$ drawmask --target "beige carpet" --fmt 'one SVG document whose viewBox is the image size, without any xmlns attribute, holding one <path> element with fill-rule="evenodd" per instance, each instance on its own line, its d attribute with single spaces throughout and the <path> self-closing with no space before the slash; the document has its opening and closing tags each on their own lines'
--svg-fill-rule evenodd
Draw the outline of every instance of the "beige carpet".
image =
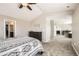
<svg viewBox="0 0 79 59">
<path fill-rule="evenodd" d="M 43 46 L 45 51 L 44 56 L 76 56 L 76 54 L 71 45 L 71 41 L 72 39 L 67 38 L 63 36 L 58 36 L 53 39 L 51 39 L 52 41 L 48 43 L 43 43 Z"/>
</svg>

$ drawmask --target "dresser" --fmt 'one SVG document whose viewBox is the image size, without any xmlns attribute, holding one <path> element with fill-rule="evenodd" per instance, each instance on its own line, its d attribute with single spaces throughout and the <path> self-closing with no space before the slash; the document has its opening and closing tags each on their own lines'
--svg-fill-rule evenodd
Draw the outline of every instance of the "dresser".
<svg viewBox="0 0 79 59">
<path fill-rule="evenodd" d="M 40 41 L 42 41 L 42 32 L 40 32 L 30 31 L 29 33 L 29 37 L 32 37 L 38 39 Z"/>
</svg>

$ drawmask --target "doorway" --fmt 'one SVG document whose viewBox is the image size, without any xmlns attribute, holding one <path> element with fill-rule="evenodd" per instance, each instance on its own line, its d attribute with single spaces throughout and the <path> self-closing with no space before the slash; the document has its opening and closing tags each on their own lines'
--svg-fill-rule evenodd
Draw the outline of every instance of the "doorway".
<svg viewBox="0 0 79 59">
<path fill-rule="evenodd" d="M 14 38 L 15 36 L 15 21 L 11 20 L 10 21 L 6 21 L 5 24 L 5 37 L 8 38 Z"/>
</svg>

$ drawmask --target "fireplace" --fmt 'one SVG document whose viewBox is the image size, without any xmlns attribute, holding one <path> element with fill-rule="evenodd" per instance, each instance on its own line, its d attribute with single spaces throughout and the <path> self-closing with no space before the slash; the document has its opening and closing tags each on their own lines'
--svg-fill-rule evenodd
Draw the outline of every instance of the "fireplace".
<svg viewBox="0 0 79 59">
<path fill-rule="evenodd" d="M 42 32 L 40 32 L 30 31 L 29 33 L 29 37 L 32 37 L 38 39 L 40 41 L 42 41 Z"/>
</svg>

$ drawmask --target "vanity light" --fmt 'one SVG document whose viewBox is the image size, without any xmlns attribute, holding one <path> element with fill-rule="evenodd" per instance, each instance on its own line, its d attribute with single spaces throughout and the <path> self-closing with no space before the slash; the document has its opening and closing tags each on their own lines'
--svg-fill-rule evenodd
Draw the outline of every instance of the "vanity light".
<svg viewBox="0 0 79 59">
<path fill-rule="evenodd" d="M 10 20 L 10 24 L 13 25 L 14 25 L 14 21 L 12 20 Z"/>
<path fill-rule="evenodd" d="M 14 22 L 9 23 L 12 25 L 14 25 Z"/>
</svg>

